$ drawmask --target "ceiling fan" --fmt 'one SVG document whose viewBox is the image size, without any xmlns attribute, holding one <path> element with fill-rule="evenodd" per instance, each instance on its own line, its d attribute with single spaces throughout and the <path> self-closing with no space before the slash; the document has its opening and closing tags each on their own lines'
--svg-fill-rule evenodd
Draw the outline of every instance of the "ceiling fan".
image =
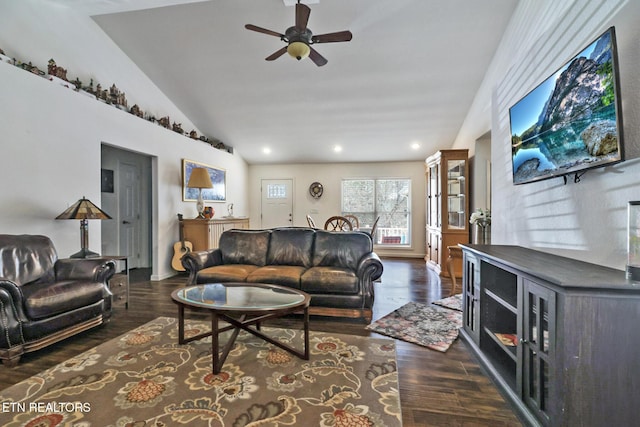
<svg viewBox="0 0 640 427">
<path fill-rule="evenodd" d="M 352 40 L 352 33 L 349 31 L 343 31 L 318 35 L 314 35 L 307 26 L 311 10 L 307 5 L 303 4 L 298 0 L 296 6 L 295 25 L 287 29 L 284 34 L 249 24 L 245 25 L 246 29 L 278 37 L 283 41 L 287 43 L 287 45 L 264 59 L 268 61 L 272 61 L 280 57 L 286 52 L 298 60 L 308 57 L 318 66 L 324 66 L 328 61 L 310 45 L 320 43 L 344 42 Z"/>
</svg>

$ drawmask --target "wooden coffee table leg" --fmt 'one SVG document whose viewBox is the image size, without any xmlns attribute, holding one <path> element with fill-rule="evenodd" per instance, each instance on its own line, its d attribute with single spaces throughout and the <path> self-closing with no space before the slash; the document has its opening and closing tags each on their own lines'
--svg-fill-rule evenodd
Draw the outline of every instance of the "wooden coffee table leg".
<svg viewBox="0 0 640 427">
<path fill-rule="evenodd" d="M 211 328 L 212 338 L 212 357 L 213 373 L 217 374 L 221 371 L 222 367 L 238 336 L 241 328 L 235 325 L 232 333 L 221 352 L 219 346 L 219 333 L 230 330 L 229 326 L 222 329 L 218 328 L 219 316 L 215 311 L 212 311 L 212 324 Z M 223 315 L 222 318 L 230 322 L 234 319 Z M 242 315 L 239 322 L 241 323 L 245 321 L 247 315 Z"/>
<path fill-rule="evenodd" d="M 212 370 L 214 374 L 218 374 L 220 372 L 221 366 L 219 355 L 219 339 L 218 320 L 218 316 L 216 312 L 212 310 L 211 315 L 211 321 L 212 343 Z"/>
<path fill-rule="evenodd" d="M 310 355 L 309 342 L 309 307 L 305 307 L 304 312 L 304 360 L 309 360 Z"/>
<path fill-rule="evenodd" d="M 178 304 L 179 309 L 178 310 L 178 332 L 179 344 L 185 344 L 184 329 L 184 307 L 182 304 Z"/>
</svg>

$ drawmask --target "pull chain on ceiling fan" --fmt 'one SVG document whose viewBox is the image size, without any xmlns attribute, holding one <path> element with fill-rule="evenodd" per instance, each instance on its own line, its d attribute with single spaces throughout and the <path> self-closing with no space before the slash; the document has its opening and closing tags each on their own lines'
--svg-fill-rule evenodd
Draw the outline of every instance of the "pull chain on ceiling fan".
<svg viewBox="0 0 640 427">
<path fill-rule="evenodd" d="M 311 45 L 320 43 L 346 42 L 352 40 L 352 33 L 349 31 L 343 31 L 318 35 L 314 35 L 307 26 L 311 10 L 307 5 L 303 4 L 298 0 L 296 6 L 295 25 L 287 29 L 284 34 L 263 28 L 250 24 L 245 25 L 246 29 L 278 37 L 288 44 L 264 59 L 268 61 L 272 61 L 280 57 L 286 52 L 293 57 L 299 60 L 308 57 L 318 66 L 324 66 L 328 61 L 314 49 Z"/>
</svg>

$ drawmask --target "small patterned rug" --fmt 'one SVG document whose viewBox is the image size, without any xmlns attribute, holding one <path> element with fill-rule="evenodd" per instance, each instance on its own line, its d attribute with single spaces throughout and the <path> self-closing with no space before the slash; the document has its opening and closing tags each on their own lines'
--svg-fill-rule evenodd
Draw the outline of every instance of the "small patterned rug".
<svg viewBox="0 0 640 427">
<path fill-rule="evenodd" d="M 241 332 L 220 373 L 211 374 L 211 337 L 182 345 L 177 344 L 177 319 L 161 317 L 0 392 L 0 426 L 80 426 L 84 427 L 147 426 L 291 426 L 295 425 L 334 426 L 398 426 L 402 425 L 394 340 L 315 332 L 310 332 L 310 361 L 304 361 L 245 332 Z M 263 332 L 302 349 L 302 331 L 262 327 Z M 209 329 L 208 321 L 190 321 L 185 326 L 185 336 L 193 336 Z M 223 343 L 231 331 L 220 336 Z"/>
<path fill-rule="evenodd" d="M 462 304 L 462 294 L 458 294 L 439 300 L 433 302 L 433 304 L 437 305 L 454 310 L 462 312 L 463 311 Z"/>
<path fill-rule="evenodd" d="M 405 341 L 417 344 L 437 351 L 446 352 L 458 336 L 458 331 L 462 326 L 462 313 L 454 310 L 414 302 L 410 302 L 370 324 L 366 328 L 378 333 Z"/>
</svg>

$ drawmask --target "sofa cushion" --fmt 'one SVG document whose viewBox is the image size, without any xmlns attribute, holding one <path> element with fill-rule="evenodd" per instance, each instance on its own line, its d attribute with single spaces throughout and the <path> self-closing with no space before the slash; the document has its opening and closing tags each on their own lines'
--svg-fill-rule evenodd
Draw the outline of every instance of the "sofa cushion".
<svg viewBox="0 0 640 427">
<path fill-rule="evenodd" d="M 333 266 L 357 270 L 358 262 L 364 255 L 371 252 L 371 239 L 367 234 L 360 232 L 331 232 L 317 229 L 315 243 L 313 261 L 313 266 Z"/>
<path fill-rule="evenodd" d="M 57 259 L 57 254 L 52 242 L 48 237 L 39 235 L 8 235 L 4 234 L 0 236 L 0 276 L 11 280 L 20 286 L 34 281 L 51 282 L 55 280 L 54 273 L 54 265 Z"/>
<path fill-rule="evenodd" d="M 354 271 L 347 268 L 333 267 L 312 267 L 303 274 L 301 280 L 301 290 L 313 294 L 357 294 L 359 289 L 358 282 L 358 278 Z"/>
<path fill-rule="evenodd" d="M 273 230 L 269 247 L 266 265 L 282 265 L 310 267 L 312 260 L 312 252 L 315 233 L 313 229 L 303 228 L 284 228 Z"/>
<path fill-rule="evenodd" d="M 51 317 L 55 315 L 90 305 L 103 299 L 105 295 L 105 287 L 103 283 L 95 282 L 71 280 L 73 281 L 62 281 L 51 283 L 32 283 L 28 285 L 22 286 L 25 309 L 28 317 L 33 320 L 41 319 Z"/>
<path fill-rule="evenodd" d="M 205 268 L 198 272 L 197 281 L 199 283 L 235 282 L 245 282 L 248 276 L 255 270 L 259 268 L 258 266 L 243 264 L 230 264 L 228 265 L 221 265 Z"/>
<path fill-rule="evenodd" d="M 300 266 L 289 266 L 269 265 L 260 268 L 251 273 L 247 279 L 247 282 L 258 283 L 276 284 L 293 288 L 300 289 L 300 282 L 301 276 L 306 269 Z"/>
<path fill-rule="evenodd" d="M 259 266 L 264 266 L 266 263 L 267 251 L 269 246 L 270 234 L 270 230 L 229 230 L 222 233 L 219 244 L 224 264 L 247 264 Z"/>
</svg>

